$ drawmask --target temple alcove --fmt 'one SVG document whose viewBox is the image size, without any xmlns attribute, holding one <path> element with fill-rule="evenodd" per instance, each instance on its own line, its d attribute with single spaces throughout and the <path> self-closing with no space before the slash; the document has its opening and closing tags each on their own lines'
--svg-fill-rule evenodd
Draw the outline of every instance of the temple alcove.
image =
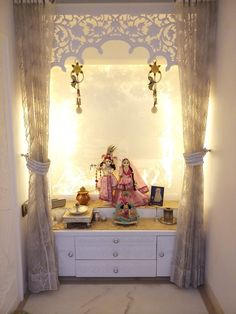
<svg viewBox="0 0 236 314">
<path fill-rule="evenodd" d="M 73 197 L 80 186 L 85 185 L 90 191 L 94 190 L 95 172 L 89 168 L 90 164 L 97 164 L 101 162 L 101 156 L 110 144 L 117 146 L 116 155 L 118 157 L 117 166 L 122 158 L 127 157 L 131 159 L 149 185 L 158 185 L 165 186 L 165 197 L 171 199 L 179 199 L 183 173 L 183 159 L 182 128 L 178 68 L 176 64 L 175 27 L 175 20 L 173 12 L 173 4 L 157 4 L 151 3 L 143 5 L 128 6 L 124 3 L 120 4 L 100 4 L 99 6 L 78 4 L 58 4 L 55 19 L 55 35 L 51 76 L 51 98 L 49 154 L 53 162 L 50 169 L 51 195 Z M 153 104 L 152 92 L 148 88 L 148 82 L 149 63 L 153 61 L 155 56 L 161 65 L 162 79 L 157 87 L 158 101 L 158 111 L 155 115 L 151 111 Z M 76 114 L 76 91 L 70 85 L 70 73 L 75 59 L 83 63 L 84 79 L 80 86 L 83 114 Z"/>
<path fill-rule="evenodd" d="M 59 67 L 53 67 L 51 73 L 52 82 L 51 87 L 50 136 L 49 154 L 53 161 L 50 171 L 51 195 L 64 195 L 73 197 L 80 186 L 85 185 L 90 191 L 94 190 L 95 172 L 89 169 L 90 164 L 99 163 L 108 145 L 113 144 L 117 146 L 116 156 L 118 157 L 118 165 L 123 157 L 127 157 L 131 159 L 149 185 L 165 185 L 165 197 L 172 199 L 179 198 L 183 170 L 182 149 L 182 128 L 178 74 L 178 66 L 172 66 L 170 70 L 165 71 L 166 61 L 163 57 L 158 58 L 164 76 L 158 86 L 158 111 L 155 115 L 151 111 L 153 104 L 152 92 L 148 88 L 148 81 L 147 76 L 149 69 L 147 61 L 147 51 L 143 48 L 134 49 L 133 54 L 129 54 L 129 45 L 123 41 L 108 41 L 102 46 L 103 50 L 102 55 L 95 49 L 89 48 L 83 52 L 84 64 L 83 68 L 85 77 L 80 86 L 83 114 L 76 114 L 76 92 L 70 85 L 70 73 L 75 57 L 68 58 L 65 63 L 66 71 L 62 71 Z"/>
</svg>

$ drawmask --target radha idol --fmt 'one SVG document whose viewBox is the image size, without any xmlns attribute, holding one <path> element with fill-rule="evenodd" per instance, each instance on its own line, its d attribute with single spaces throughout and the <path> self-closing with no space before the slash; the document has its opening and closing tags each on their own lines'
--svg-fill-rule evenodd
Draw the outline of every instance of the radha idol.
<svg viewBox="0 0 236 314">
<path fill-rule="evenodd" d="M 110 145 L 107 150 L 106 154 L 102 156 L 103 159 L 99 166 L 99 170 L 101 171 L 101 175 L 97 183 L 97 187 L 99 191 L 99 198 L 102 200 L 110 202 L 112 204 L 114 201 L 114 191 L 118 183 L 116 178 L 114 174 L 114 172 L 116 168 L 114 161 L 115 157 L 113 157 L 113 153 L 115 149 L 115 146 L 111 145 Z"/>
<path fill-rule="evenodd" d="M 148 188 L 137 171 L 134 167 L 130 162 L 128 158 L 124 158 L 120 167 L 119 172 L 119 178 L 114 198 L 114 203 L 117 204 L 126 203 L 131 204 L 134 206 L 142 206 L 148 204 L 148 196 L 144 193 L 148 193 Z"/>
</svg>

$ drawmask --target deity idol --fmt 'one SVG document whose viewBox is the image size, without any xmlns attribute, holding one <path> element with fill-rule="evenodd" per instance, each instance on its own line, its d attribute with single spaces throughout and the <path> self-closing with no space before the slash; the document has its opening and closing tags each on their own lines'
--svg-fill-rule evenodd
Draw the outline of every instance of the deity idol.
<svg viewBox="0 0 236 314">
<path fill-rule="evenodd" d="M 130 163 L 129 159 L 125 158 L 122 160 L 122 164 L 119 170 L 119 178 L 114 198 L 114 204 L 126 203 L 131 204 L 135 206 L 143 206 L 148 204 L 148 196 L 144 193 L 148 192 L 148 188 L 138 173 Z"/>
<path fill-rule="evenodd" d="M 114 189 L 116 188 L 117 184 L 117 180 L 114 174 L 114 172 L 116 168 L 114 161 L 113 153 L 115 149 L 116 148 L 112 145 L 108 147 L 107 152 L 106 154 L 102 156 L 103 160 L 100 164 L 99 166 L 99 170 L 101 170 L 102 174 L 97 183 L 97 187 L 99 191 L 99 198 L 102 200 L 112 203 L 114 202 Z"/>
</svg>

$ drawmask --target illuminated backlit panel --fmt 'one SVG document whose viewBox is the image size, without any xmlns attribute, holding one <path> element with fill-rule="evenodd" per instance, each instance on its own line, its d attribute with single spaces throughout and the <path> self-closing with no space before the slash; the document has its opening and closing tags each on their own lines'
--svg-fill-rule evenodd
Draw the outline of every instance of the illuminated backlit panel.
<svg viewBox="0 0 236 314">
<path fill-rule="evenodd" d="M 82 114 L 76 114 L 75 91 L 70 85 L 70 77 L 71 65 L 74 60 L 68 60 L 65 72 L 55 66 L 52 70 L 50 124 L 50 139 L 49 152 L 52 162 L 50 170 L 51 191 L 52 195 L 69 195 L 73 197 L 81 186 L 85 186 L 90 191 L 94 190 L 95 171 L 90 169 L 90 164 L 97 164 L 101 162 L 101 155 L 105 153 L 107 146 L 111 144 L 116 146 L 117 165 L 118 167 L 122 158 L 127 157 L 132 161 L 148 185 L 160 185 L 165 187 L 165 199 L 178 199 L 181 190 L 183 171 L 183 163 L 182 126 L 178 71 L 177 66 L 173 66 L 167 73 L 164 69 L 162 81 L 158 85 L 158 111 L 155 115 L 151 111 L 153 103 L 152 95 L 148 88 L 147 74 L 149 70 L 148 64 L 129 65 L 125 64 L 106 65 L 102 64 L 96 65 L 84 65 L 85 78 L 80 88 L 82 100 Z"/>
</svg>

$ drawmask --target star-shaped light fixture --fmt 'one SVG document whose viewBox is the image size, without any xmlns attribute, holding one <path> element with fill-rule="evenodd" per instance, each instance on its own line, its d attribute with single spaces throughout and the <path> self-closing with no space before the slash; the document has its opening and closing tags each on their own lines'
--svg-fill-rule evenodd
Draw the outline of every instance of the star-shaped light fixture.
<svg viewBox="0 0 236 314">
<path fill-rule="evenodd" d="M 153 63 L 153 64 L 148 65 L 150 66 L 150 70 L 148 74 L 149 83 L 148 84 L 149 89 L 153 91 L 154 104 L 151 111 L 154 113 L 156 113 L 158 109 L 157 108 L 157 83 L 159 83 L 162 77 L 162 74 L 160 70 L 161 65 L 157 65 L 157 61 L 155 60 Z"/>
<path fill-rule="evenodd" d="M 84 74 L 82 69 L 83 67 L 83 65 L 80 65 L 79 62 L 74 63 L 76 64 L 72 64 L 71 79 L 72 79 L 71 84 L 71 86 L 77 90 L 76 103 L 77 109 L 76 107 L 76 112 L 78 113 L 82 113 L 81 103 L 80 86 L 79 84 L 83 81 L 84 77 Z"/>
</svg>

